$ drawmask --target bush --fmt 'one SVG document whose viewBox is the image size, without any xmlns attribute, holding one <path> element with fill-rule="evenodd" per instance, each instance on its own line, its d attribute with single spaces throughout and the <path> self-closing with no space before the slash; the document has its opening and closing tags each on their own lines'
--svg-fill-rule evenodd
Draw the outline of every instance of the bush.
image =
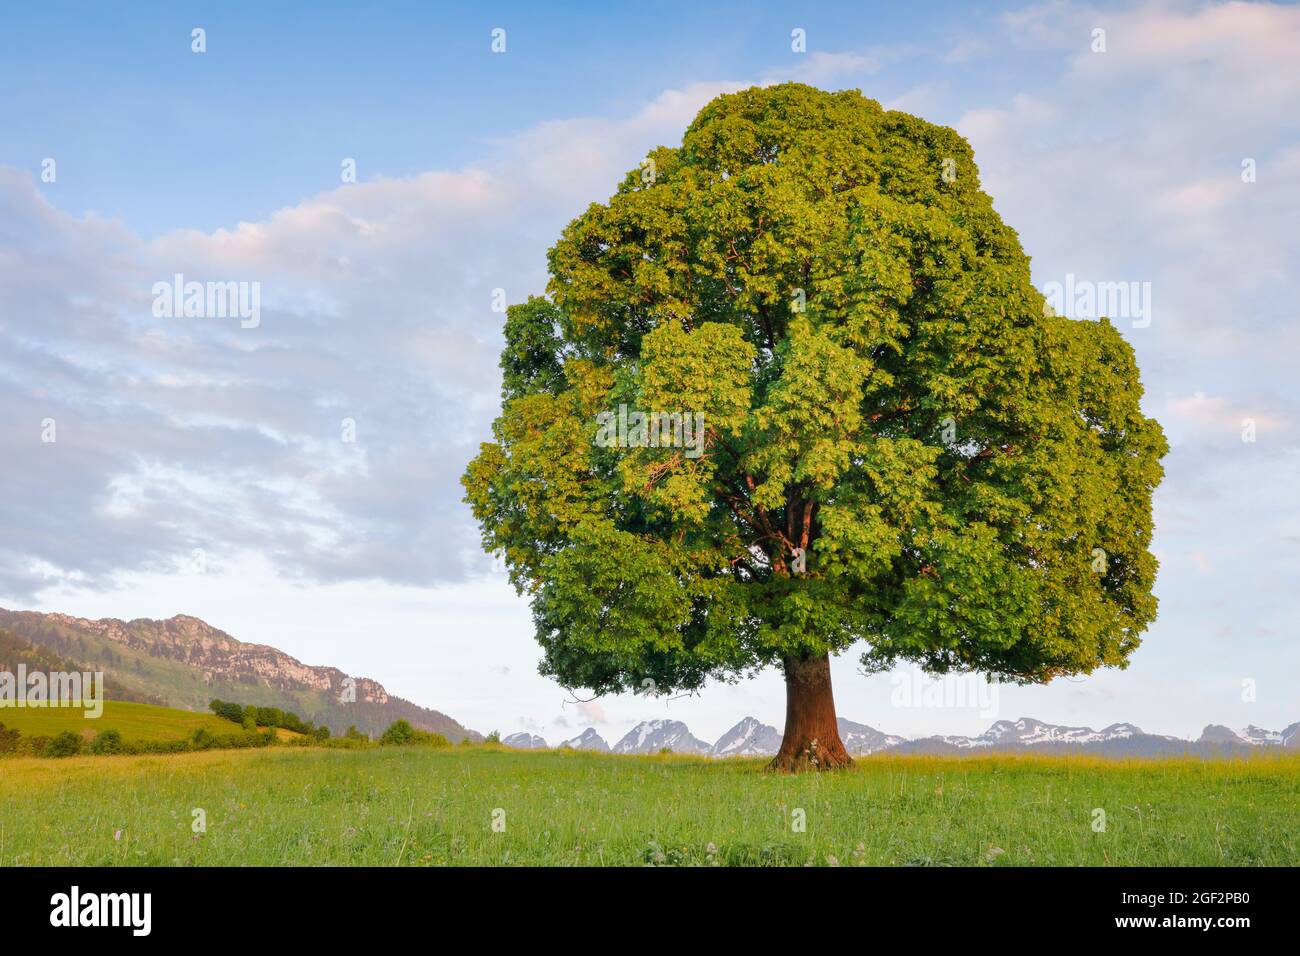
<svg viewBox="0 0 1300 956">
<path fill-rule="evenodd" d="M 114 729 L 107 729 L 99 733 L 90 744 L 90 753 L 98 755 L 122 754 L 126 749 L 120 732 Z"/>
<path fill-rule="evenodd" d="M 210 702 L 210 709 L 218 716 L 238 724 L 243 723 L 245 716 L 244 708 L 236 703 L 215 699 Z"/>
<path fill-rule="evenodd" d="M 309 721 L 303 721 L 295 712 L 285 711 L 277 707 L 243 706 L 235 703 L 214 699 L 210 703 L 210 709 L 218 716 L 241 725 L 245 731 L 255 731 L 258 727 L 279 728 L 310 736 L 315 735 L 318 729 Z"/>
<path fill-rule="evenodd" d="M 487 744 L 492 744 L 496 745 L 501 743 L 501 738 L 498 731 L 494 730 L 486 737 L 484 742 Z"/>
<path fill-rule="evenodd" d="M 447 738 L 440 734 L 421 731 L 415 728 L 407 720 L 396 720 L 381 735 L 378 742 L 381 746 L 406 745 L 419 744 L 439 748 L 443 748 L 451 746 Z"/>
<path fill-rule="evenodd" d="M 65 730 L 50 740 L 45 748 L 44 755 L 50 757 L 64 757 L 77 755 L 81 753 L 83 748 L 82 738 L 76 732 Z"/>
<path fill-rule="evenodd" d="M 413 726 L 406 720 L 399 719 L 391 724 L 378 739 L 381 746 L 404 745 L 414 743 L 417 732 Z"/>
<path fill-rule="evenodd" d="M 4 725 L 0 723 L 0 753 L 5 753 L 12 752 L 18 749 L 21 736 L 21 731 L 6 729 Z"/>
</svg>

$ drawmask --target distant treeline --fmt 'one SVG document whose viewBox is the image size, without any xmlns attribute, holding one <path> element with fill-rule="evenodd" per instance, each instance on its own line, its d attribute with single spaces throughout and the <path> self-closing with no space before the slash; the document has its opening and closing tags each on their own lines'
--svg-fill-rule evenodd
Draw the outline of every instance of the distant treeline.
<svg viewBox="0 0 1300 956">
<path fill-rule="evenodd" d="M 217 715 L 233 721 L 237 712 L 241 730 L 221 735 L 201 727 L 188 737 L 174 740 L 125 740 L 117 729 L 105 729 L 89 740 L 72 730 L 65 730 L 54 736 L 27 736 L 0 723 L 0 755 L 51 757 L 67 757 L 85 755 L 151 754 L 184 753 L 216 749 L 239 749 L 275 746 L 322 746 L 345 749 L 419 745 L 436 748 L 452 746 L 445 736 L 416 729 L 406 720 L 395 720 L 375 742 L 352 725 L 341 737 L 330 738 L 328 727 L 317 727 L 277 708 L 247 707 L 214 699 L 211 707 Z M 296 738 L 280 739 L 277 728 L 292 730 L 302 735 Z M 460 746 L 480 746 L 467 739 Z M 490 738 L 489 742 L 495 744 L 499 740 Z"/>
<path fill-rule="evenodd" d="M 274 707 L 244 705 L 214 698 L 209 705 L 215 715 L 243 726 L 247 732 L 261 727 L 281 728 L 301 734 L 323 743 L 331 738 L 328 726 L 315 726 L 309 721 L 303 721 L 297 714 Z M 399 746 L 419 744 L 436 747 L 447 747 L 451 744 L 444 735 L 420 730 L 403 718 L 391 723 L 377 740 L 381 746 Z M 369 741 L 369 737 L 361 732 L 353 725 L 345 732 L 344 739 Z"/>
<path fill-rule="evenodd" d="M 319 741 L 328 740 L 331 732 L 327 725 L 316 726 L 311 721 L 303 721 L 297 714 L 280 708 L 251 705 L 245 705 L 213 698 L 208 705 L 214 714 L 242 726 L 247 730 L 254 730 L 259 727 L 280 728 L 304 735 Z"/>
<path fill-rule="evenodd" d="M 125 740 L 117 729 L 105 729 L 88 741 L 72 730 L 65 730 L 52 737 L 43 735 L 25 736 L 16 729 L 9 729 L 0 723 L 0 753 L 21 756 L 64 757 L 83 755 L 150 754 L 182 753 L 214 749 L 239 749 L 269 746 L 278 742 L 276 730 L 268 727 L 265 731 L 241 731 L 229 734 L 215 734 L 202 727 L 189 737 L 176 740 Z"/>
</svg>

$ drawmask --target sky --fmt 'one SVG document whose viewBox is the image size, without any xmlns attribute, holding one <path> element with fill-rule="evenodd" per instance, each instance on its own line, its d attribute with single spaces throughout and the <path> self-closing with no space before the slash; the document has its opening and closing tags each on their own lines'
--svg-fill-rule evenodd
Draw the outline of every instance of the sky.
<svg viewBox="0 0 1300 956">
<path fill-rule="evenodd" d="M 612 743 L 641 719 L 676 718 L 710 742 L 747 714 L 781 727 L 785 692 L 777 672 L 677 699 L 577 698 L 539 674 L 529 609 L 481 549 L 458 479 L 499 410 L 501 325 L 493 290 L 515 303 L 545 288 L 545 254 L 563 227 L 659 145 L 675 145 L 697 111 L 718 93 L 787 80 L 851 90 L 957 130 L 971 141 L 984 186 L 1032 259 L 1035 284 L 1136 283 L 1144 306 L 1115 321 L 1139 357 L 1146 413 L 1160 420 L 1172 444 L 1155 502 L 1158 616 L 1127 668 L 1030 687 L 950 685 L 943 705 L 918 694 L 913 673 L 861 676 L 854 651 L 833 662 L 838 713 L 896 735 L 979 734 L 995 719 L 1034 718 L 1094 728 L 1125 720 L 1152 732 L 1195 737 L 1208 722 L 1275 729 L 1300 720 L 1299 484 L 1300 6 L 1262 3 L 1147 2 L 1098 5 L 1052 0 L 1027 4 L 671 4 L 385 4 L 30 4 L 0 13 L 0 606 L 125 619 L 193 614 L 243 640 L 273 645 L 311 664 L 335 665 L 484 732 L 530 730 L 554 743 L 592 726 Z M 175 276 L 259 284 L 258 321 L 156 315 L 154 285 Z"/>
</svg>

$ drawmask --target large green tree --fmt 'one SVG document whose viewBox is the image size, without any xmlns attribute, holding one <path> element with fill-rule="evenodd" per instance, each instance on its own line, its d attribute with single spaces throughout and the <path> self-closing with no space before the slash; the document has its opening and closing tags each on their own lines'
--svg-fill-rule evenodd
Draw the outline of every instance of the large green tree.
<svg viewBox="0 0 1300 956">
<path fill-rule="evenodd" d="M 828 658 L 860 643 L 868 671 L 911 660 L 932 673 L 978 671 L 1000 680 L 1033 682 L 1125 664 L 1154 615 L 1151 498 L 1167 446 L 1158 423 L 1143 416 L 1134 353 L 1112 324 L 1057 317 L 1032 285 L 1028 258 L 980 185 L 970 146 L 956 132 L 880 106 L 856 91 L 832 93 L 788 83 L 721 96 L 702 109 L 677 148 L 657 148 L 605 204 L 593 204 L 568 226 L 549 256 L 549 293 L 507 311 L 502 415 L 463 479 L 486 549 L 504 556 L 514 586 L 531 598 L 544 673 L 575 689 L 672 693 L 778 666 L 787 680 L 787 717 L 776 769 L 829 768 L 851 763 L 837 732 Z M 629 410 L 703 416 L 703 434 L 657 418 L 647 436 Z M 621 406 L 630 426 L 610 436 Z"/>
</svg>

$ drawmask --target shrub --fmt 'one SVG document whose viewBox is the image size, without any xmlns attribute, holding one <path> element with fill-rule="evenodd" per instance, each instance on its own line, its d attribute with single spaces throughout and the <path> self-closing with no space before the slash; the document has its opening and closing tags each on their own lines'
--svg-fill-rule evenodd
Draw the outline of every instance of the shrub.
<svg viewBox="0 0 1300 956">
<path fill-rule="evenodd" d="M 237 703 L 223 701 L 218 699 L 213 699 L 210 703 L 210 709 L 218 716 L 238 724 L 243 722 L 245 717 L 245 710 Z"/>
<path fill-rule="evenodd" d="M 64 757 L 77 755 L 81 753 L 83 748 L 82 738 L 76 732 L 65 730 L 54 737 L 47 745 L 44 752 L 47 757 Z"/>
<path fill-rule="evenodd" d="M 25 737 L 19 741 L 16 751 L 21 754 L 36 756 L 44 756 L 51 742 L 51 738 L 43 735 Z"/>
<path fill-rule="evenodd" d="M 415 742 L 416 729 L 407 721 L 400 719 L 390 724 L 380 737 L 379 742 L 381 746 L 406 745 Z"/>
<path fill-rule="evenodd" d="M 8 729 L 2 724 L 0 724 L 0 753 L 5 753 L 12 752 L 18 749 L 21 733 L 16 729 Z"/>
<path fill-rule="evenodd" d="M 97 755 L 122 754 L 125 750 L 125 746 L 120 732 L 115 729 L 107 729 L 99 733 L 90 744 L 90 752 Z"/>
<path fill-rule="evenodd" d="M 430 733 L 416 729 L 407 720 L 397 720 L 392 723 L 379 738 L 379 744 L 383 746 L 419 744 L 436 748 L 451 747 L 450 743 L 445 736 L 437 733 Z"/>
<path fill-rule="evenodd" d="M 500 744 L 501 742 L 499 731 L 494 730 L 486 737 L 484 742 L 487 744 Z"/>
</svg>

